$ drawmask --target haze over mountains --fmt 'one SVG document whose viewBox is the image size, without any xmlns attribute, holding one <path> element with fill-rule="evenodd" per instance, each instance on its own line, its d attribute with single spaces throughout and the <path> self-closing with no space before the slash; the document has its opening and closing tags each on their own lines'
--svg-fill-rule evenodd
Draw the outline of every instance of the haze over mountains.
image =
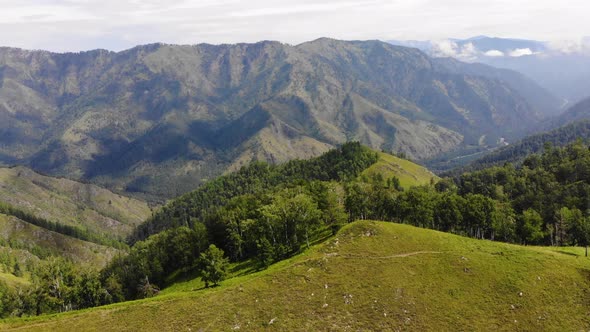
<svg viewBox="0 0 590 332">
<path fill-rule="evenodd" d="M 0 50 L 0 160 L 5 164 L 24 164 L 42 172 L 95 182 L 115 190 L 140 193 L 153 197 L 171 197 L 189 190 L 225 171 L 234 170 L 254 160 L 277 162 L 318 155 L 345 141 L 358 140 L 372 148 L 404 153 L 417 161 L 467 146 L 495 146 L 501 138 L 515 139 L 523 136 L 523 125 L 532 127 L 554 112 L 560 101 L 531 80 L 516 72 L 431 58 L 416 49 L 394 46 L 378 41 L 340 41 L 325 38 L 293 46 L 271 41 L 253 44 L 180 46 L 157 44 L 142 46 L 118 53 L 101 50 L 61 54 L 5 48 Z"/>
<path fill-rule="evenodd" d="M 527 76 L 559 98 L 563 99 L 563 107 L 570 106 L 590 95 L 587 88 L 590 77 L 590 38 L 586 37 L 579 43 L 566 42 L 552 43 L 532 40 L 514 39 L 480 36 L 467 39 L 451 39 L 439 41 L 390 41 L 394 44 L 418 48 L 435 57 L 453 57 L 463 61 L 484 63 L 495 67 L 515 70 Z"/>
</svg>

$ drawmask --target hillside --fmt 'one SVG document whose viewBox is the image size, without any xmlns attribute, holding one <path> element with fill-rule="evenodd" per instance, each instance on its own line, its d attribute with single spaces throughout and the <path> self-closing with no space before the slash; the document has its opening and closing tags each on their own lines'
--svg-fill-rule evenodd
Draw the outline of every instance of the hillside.
<svg viewBox="0 0 590 332">
<path fill-rule="evenodd" d="M 18 317 L 60 312 L 149 297 L 161 287 L 167 287 L 179 280 L 199 273 L 201 264 L 200 256 L 213 245 L 234 263 L 241 262 L 260 269 L 298 254 L 314 243 L 334 233 L 348 221 L 358 218 L 377 218 L 392 221 L 391 204 L 407 204 L 413 197 L 414 186 L 424 183 L 432 184 L 436 178 L 431 173 L 412 162 L 374 151 L 356 142 L 349 142 L 316 158 L 305 160 L 294 160 L 278 165 L 257 162 L 209 182 L 198 189 L 169 202 L 136 228 L 128 239 L 131 246 L 124 254 L 114 256 L 115 250 L 105 253 L 95 244 L 84 245 L 84 239 L 126 250 L 122 244 L 107 237 L 94 237 L 77 229 L 40 218 L 10 206 L 0 204 L 0 209 L 19 223 L 8 231 L 8 238 L 0 244 L 8 249 L 7 254 L 0 255 L 0 267 L 5 274 L 7 286 L 0 283 L 0 301 L 7 303 L 0 311 L 0 317 Z M 88 250 L 103 256 L 104 262 L 93 262 L 93 257 L 84 257 Z M 409 194 L 395 202 L 390 199 L 407 188 Z M 25 250 L 30 256 L 18 257 L 14 250 Z M 88 269 L 78 264 L 80 260 L 91 263 L 93 268 Z M 55 293 L 56 281 L 63 290 Z M 15 282 L 31 284 L 16 287 Z M 34 235 L 19 237 L 21 233 Z"/>
<path fill-rule="evenodd" d="M 565 111 L 557 117 L 548 120 L 543 123 L 544 128 L 553 128 L 557 127 L 562 126 L 571 122 L 583 120 L 590 120 L 590 97 L 588 97 L 571 106 Z"/>
<path fill-rule="evenodd" d="M 487 167 L 497 166 L 501 166 L 508 163 L 520 164 L 528 155 L 543 152 L 544 148 L 549 145 L 555 147 L 562 147 L 579 140 L 586 142 L 590 141 L 590 120 L 579 120 L 553 130 L 532 135 L 526 137 L 521 140 L 509 145 L 495 150 L 486 154 L 465 165 L 463 161 L 455 159 L 455 160 L 432 162 L 427 164 L 435 170 L 443 171 L 441 176 L 458 176 L 467 171 L 481 170 Z"/>
<path fill-rule="evenodd" d="M 261 162 L 251 164 L 243 167 L 238 171 L 219 177 L 207 183 L 196 190 L 185 194 L 170 201 L 134 230 L 130 237 L 133 242 L 146 239 L 151 235 L 180 226 L 194 227 L 197 223 L 208 224 L 211 218 L 215 219 L 219 211 L 227 206 L 231 207 L 231 202 L 241 199 L 248 200 L 256 196 L 256 201 L 243 209 L 239 214 L 256 214 L 257 206 L 269 199 L 263 198 L 279 194 L 282 189 L 299 186 L 310 186 L 311 182 L 317 181 L 327 182 L 334 181 L 343 182 L 355 177 L 379 160 L 379 155 L 374 151 L 356 142 L 349 142 L 336 149 L 331 150 L 318 157 L 305 160 L 295 160 L 279 165 L 274 165 Z M 319 192 L 325 192 L 321 195 L 327 195 L 328 188 L 324 186 Z"/>
<path fill-rule="evenodd" d="M 151 211 L 146 203 L 135 199 L 125 197 L 94 185 L 81 183 L 66 179 L 44 176 L 24 167 L 15 167 L 13 168 L 0 168 L 0 201 L 11 205 L 37 217 L 56 223 L 80 228 L 94 234 L 104 234 L 114 237 L 123 238 L 150 215 Z"/>
<path fill-rule="evenodd" d="M 299 186 L 310 187 L 313 182 L 324 182 L 322 189 L 310 189 L 324 208 L 326 204 L 324 195 L 333 195 L 319 192 L 327 191 L 332 192 L 337 196 L 337 201 L 343 202 L 344 196 L 343 187 L 353 182 L 356 177 L 360 178 L 360 182 L 371 182 L 375 174 L 383 181 L 399 181 L 400 189 L 429 184 L 438 178 L 425 168 L 410 161 L 381 152 L 376 152 L 355 142 L 349 142 L 318 157 L 306 160 L 296 160 L 278 165 L 270 165 L 263 163 L 254 163 L 235 172 L 218 178 L 193 191 L 168 202 L 162 209 L 158 210 L 147 220 L 136 228 L 130 238 L 132 241 L 143 240 L 153 234 L 179 226 L 193 226 L 197 223 L 208 224 L 220 210 L 233 201 L 243 198 L 247 200 L 257 196 L 258 202 L 250 205 L 246 209 L 255 210 L 256 206 L 267 200 L 267 196 L 276 196 L 282 189 Z M 326 189 L 335 185 L 339 188 Z M 256 214 L 251 210 L 250 214 Z"/>
<path fill-rule="evenodd" d="M 58 257 L 68 260 L 80 267 L 96 269 L 104 267 L 120 251 L 111 247 L 84 241 L 30 224 L 13 216 L 0 214 L 0 294 L 3 282 L 11 289 L 17 289 L 30 285 L 33 271 L 46 262 Z"/>
<path fill-rule="evenodd" d="M 499 166 L 507 162 L 514 163 L 520 163 L 528 154 L 541 152 L 546 142 L 556 146 L 564 146 L 579 139 L 586 140 L 590 139 L 590 97 L 570 107 L 559 114 L 549 117 L 532 127 L 522 130 L 528 135 L 516 141 L 504 141 L 508 145 L 496 147 L 474 146 L 467 149 L 459 149 L 442 154 L 440 156 L 423 161 L 424 165 L 437 174 L 457 176 L 466 171 L 476 170 L 492 166 Z M 464 65 L 460 67 L 473 68 L 478 68 L 483 65 L 476 64 Z M 443 59 L 438 61 L 453 63 L 461 63 L 453 60 Z M 539 98 L 539 102 L 546 103 L 543 98 Z"/>
<path fill-rule="evenodd" d="M 408 160 L 397 157 L 386 153 L 380 152 L 377 162 L 370 166 L 361 173 L 361 176 L 371 177 L 376 174 L 380 174 L 384 179 L 395 177 L 399 179 L 401 187 L 407 189 L 413 186 L 426 185 L 437 179 L 437 177 L 427 169 L 419 165 Z"/>
<path fill-rule="evenodd" d="M 466 145 L 496 146 L 499 137 L 520 137 L 523 124 L 535 124 L 540 120 L 542 111 L 530 95 L 544 95 L 542 89 L 529 85 L 530 91 L 526 94 L 492 75 L 446 69 L 418 50 L 375 41 L 341 41 L 324 38 L 294 46 L 267 41 L 254 44 L 181 46 L 157 44 L 141 46 L 117 53 L 102 50 L 65 54 L 5 48 L 0 49 L 0 138 L 4 144 L 0 148 L 0 161 L 6 164 L 25 164 L 44 173 L 91 181 L 119 192 L 131 192 L 160 201 L 187 192 L 225 172 L 238 169 L 254 160 L 278 163 L 292 159 L 316 156 L 346 141 L 357 140 L 375 149 L 404 153 L 414 160 L 429 158 Z"/>
<path fill-rule="evenodd" d="M 517 71 L 506 69 L 497 68 L 480 63 L 467 63 L 456 60 L 452 58 L 433 58 L 434 63 L 442 67 L 443 71 L 467 75 L 486 77 L 492 79 L 503 81 L 516 90 L 540 112 L 543 117 L 548 117 L 557 115 L 562 112 L 563 100 L 553 95 L 550 91 L 539 86 L 536 82 Z"/>
<path fill-rule="evenodd" d="M 26 331 L 115 330 L 119 331 L 184 330 L 256 330 L 269 329 L 286 331 L 333 330 L 500 330 L 573 331 L 587 329 L 590 325 L 587 313 L 590 307 L 586 298 L 590 288 L 588 280 L 590 265 L 581 248 L 556 248 L 526 247 L 472 239 L 398 224 L 364 221 L 348 225 L 333 238 L 289 260 L 277 264 L 264 271 L 227 280 L 219 287 L 204 290 L 199 282 L 189 282 L 152 299 L 119 304 L 77 312 L 0 323 L 0 329 Z"/>
<path fill-rule="evenodd" d="M 22 249 L 37 257 L 32 259 L 44 258 L 51 256 L 59 256 L 64 257 L 78 264 L 90 266 L 104 266 L 118 251 L 112 248 L 80 240 L 41 228 L 30 224 L 11 216 L 0 214 L 0 239 L 4 243 L 8 244 L 7 247 L 17 247 L 14 249 Z"/>
<path fill-rule="evenodd" d="M 9 288 L 30 284 L 32 278 L 31 274 L 41 265 L 59 257 L 85 268 L 99 269 L 105 266 L 119 251 L 113 248 L 122 248 L 126 245 L 119 242 L 149 216 L 151 211 L 145 202 L 119 195 L 94 185 L 81 183 L 66 179 L 44 176 L 24 167 L 0 168 L 0 280 L 6 283 Z"/>
</svg>

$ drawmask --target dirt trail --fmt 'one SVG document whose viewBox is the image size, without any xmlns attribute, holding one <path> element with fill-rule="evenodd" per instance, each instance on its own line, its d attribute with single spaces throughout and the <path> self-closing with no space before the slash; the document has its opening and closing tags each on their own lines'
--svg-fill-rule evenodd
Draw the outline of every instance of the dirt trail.
<svg viewBox="0 0 590 332">
<path fill-rule="evenodd" d="M 348 258 L 352 258 L 373 259 L 386 259 L 395 258 L 406 257 L 424 254 L 440 254 L 443 252 L 435 251 L 417 251 L 413 252 L 398 254 L 387 256 L 364 256 L 344 255 L 340 257 Z"/>
</svg>

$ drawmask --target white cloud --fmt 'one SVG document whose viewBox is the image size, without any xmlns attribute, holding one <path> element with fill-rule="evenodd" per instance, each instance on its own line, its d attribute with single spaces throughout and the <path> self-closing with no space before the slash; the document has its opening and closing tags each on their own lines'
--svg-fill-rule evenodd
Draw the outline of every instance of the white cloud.
<svg viewBox="0 0 590 332">
<path fill-rule="evenodd" d="M 463 61 L 475 61 L 480 53 L 472 43 L 468 43 L 464 45 L 459 45 L 455 42 L 447 39 L 448 40 L 442 40 L 436 41 L 432 43 L 432 52 L 433 56 L 438 57 L 453 57 L 459 59 Z"/>
<path fill-rule="evenodd" d="M 458 57 L 464 59 L 467 61 L 473 61 L 476 59 L 479 52 L 476 48 L 472 43 L 468 43 L 464 45 L 463 45 L 458 56 L 460 56 Z"/>
<path fill-rule="evenodd" d="M 92 13 L 81 10 L 78 8 L 61 5 L 27 5 L 23 6 L 16 6 L 7 8 L 3 8 L 0 12 L 0 21 L 3 24 L 12 24 L 19 23 L 29 25 L 34 25 L 40 23 L 47 23 L 71 21 L 90 20 L 96 19 L 96 16 L 92 15 Z"/>
<path fill-rule="evenodd" d="M 497 50 L 490 50 L 486 52 L 485 51 L 484 55 L 490 57 L 503 57 L 505 55 L 504 52 Z"/>
<path fill-rule="evenodd" d="M 434 56 L 441 57 L 457 57 L 458 51 L 458 44 L 448 39 L 446 40 L 433 41 L 433 48 L 432 53 L 433 51 Z"/>
<path fill-rule="evenodd" d="M 365 1 L 361 1 L 359 2 L 350 2 L 328 3 L 319 3 L 297 4 L 286 6 L 257 8 L 246 10 L 230 12 L 228 15 L 232 17 L 249 17 L 266 16 L 283 15 L 307 13 L 331 12 L 335 10 L 365 5 L 377 2 L 373 1 L 369 2 Z"/>
<path fill-rule="evenodd" d="M 555 53 L 568 54 L 583 54 L 590 55 L 590 36 L 585 36 L 578 41 L 572 40 L 567 40 L 553 41 L 548 44 L 549 48 Z"/>
<path fill-rule="evenodd" d="M 520 49 L 515 49 L 509 52 L 508 55 L 512 57 L 519 57 L 523 56 L 532 55 L 534 54 L 531 50 L 530 48 L 518 48 Z"/>
</svg>

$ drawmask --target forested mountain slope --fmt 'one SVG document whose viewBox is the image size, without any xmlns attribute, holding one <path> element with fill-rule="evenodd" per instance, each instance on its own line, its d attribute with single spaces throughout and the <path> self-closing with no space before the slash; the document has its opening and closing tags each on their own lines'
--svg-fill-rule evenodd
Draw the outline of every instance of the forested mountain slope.
<svg viewBox="0 0 590 332">
<path fill-rule="evenodd" d="M 12 168 L 0 168 L 0 203 L 5 203 L 37 217 L 56 223 L 79 228 L 95 234 L 112 236 L 121 238 L 127 235 L 150 215 L 150 209 L 145 202 L 115 194 L 106 189 L 94 185 L 77 182 L 63 178 L 55 178 L 42 175 L 23 167 L 16 167 Z"/>
<path fill-rule="evenodd" d="M 511 87 L 520 93 L 534 107 L 546 117 L 555 116 L 562 112 L 563 100 L 557 97 L 548 90 L 541 87 L 534 81 L 519 72 L 513 70 L 497 68 L 480 63 L 465 63 L 452 58 L 433 58 L 434 63 L 442 67 L 442 71 L 466 75 L 477 76 L 481 76 L 506 82 Z"/>
<path fill-rule="evenodd" d="M 130 231 L 150 215 L 150 209 L 146 203 L 119 195 L 97 186 L 60 178 L 54 178 L 41 175 L 25 167 L 0 168 L 0 297 L 5 296 L 3 282 L 12 291 L 28 294 L 22 289 L 37 281 L 43 267 L 57 260 L 69 262 L 84 270 L 102 268 L 127 246 L 121 242 Z"/>
<path fill-rule="evenodd" d="M 481 170 L 487 167 L 497 166 L 501 166 L 507 163 L 520 164 L 525 158 L 531 154 L 543 152 L 544 148 L 549 146 L 558 147 L 562 147 L 579 140 L 586 142 L 590 142 L 590 120 L 579 120 L 553 130 L 528 136 L 521 140 L 487 154 L 466 165 L 452 168 L 455 164 L 453 160 L 435 164 L 435 166 L 448 171 L 442 172 L 442 176 L 458 176 L 467 171 Z"/>
<path fill-rule="evenodd" d="M 209 219 L 215 216 L 218 210 L 222 209 L 232 201 L 236 201 L 240 196 L 245 197 L 244 201 L 253 200 L 253 204 L 257 205 L 262 204 L 255 197 L 267 197 L 282 189 L 315 182 L 345 181 L 353 179 L 379 160 L 379 154 L 361 145 L 357 142 L 343 144 L 340 148 L 329 151 L 318 157 L 307 160 L 295 160 L 279 165 L 274 165 L 260 162 L 243 167 L 238 171 L 218 178 L 204 185 L 196 190 L 183 195 L 171 201 L 155 213 L 145 222 L 139 225 L 130 236 L 131 241 L 143 240 L 154 234 L 169 229 L 181 226 L 188 226 L 192 228 L 196 223 L 207 223 Z M 255 206 L 245 206 L 240 209 L 242 213 L 251 214 L 257 213 Z M 395 177 L 398 173 L 391 171 L 387 178 Z M 317 188 L 318 192 L 325 192 L 328 188 Z"/>
<path fill-rule="evenodd" d="M 11 305 L 5 296 L 7 291 L 27 293 L 28 292 L 35 293 L 34 289 L 29 288 L 38 276 L 40 268 L 56 260 L 64 260 L 76 265 L 82 270 L 99 269 L 107 265 L 120 251 L 108 245 L 103 245 L 82 240 L 73 236 L 60 233 L 29 223 L 14 216 L 0 213 L 0 300 L 3 310 Z"/>
<path fill-rule="evenodd" d="M 142 46 L 116 53 L 101 50 L 63 54 L 5 48 L 0 49 L 0 138 L 4 144 L 0 148 L 0 160 L 6 164 L 26 164 L 45 173 L 92 181 L 115 190 L 147 194 L 156 199 L 177 196 L 228 170 L 234 170 L 255 160 L 282 162 L 290 159 L 316 156 L 345 141 L 358 140 L 372 148 L 404 153 L 414 159 L 428 158 L 465 145 L 495 145 L 500 137 L 520 136 L 522 124 L 537 124 L 543 112 L 527 93 L 492 75 L 446 69 L 416 49 L 398 47 L 376 41 L 339 41 L 326 38 L 293 46 L 272 42 L 251 44 L 178 46 L 157 44 Z"/>
<path fill-rule="evenodd" d="M 104 266 L 114 257 L 117 252 L 114 248 L 84 241 L 39 227 L 26 222 L 13 216 L 9 216 L 4 214 L 0 214 L 0 248 L 5 251 L 14 251 L 23 250 L 28 252 L 30 256 L 22 260 L 17 260 L 21 266 L 22 272 L 26 271 L 27 262 L 30 258 L 34 263 L 52 256 L 65 258 L 79 265 L 98 267 Z"/>
</svg>

